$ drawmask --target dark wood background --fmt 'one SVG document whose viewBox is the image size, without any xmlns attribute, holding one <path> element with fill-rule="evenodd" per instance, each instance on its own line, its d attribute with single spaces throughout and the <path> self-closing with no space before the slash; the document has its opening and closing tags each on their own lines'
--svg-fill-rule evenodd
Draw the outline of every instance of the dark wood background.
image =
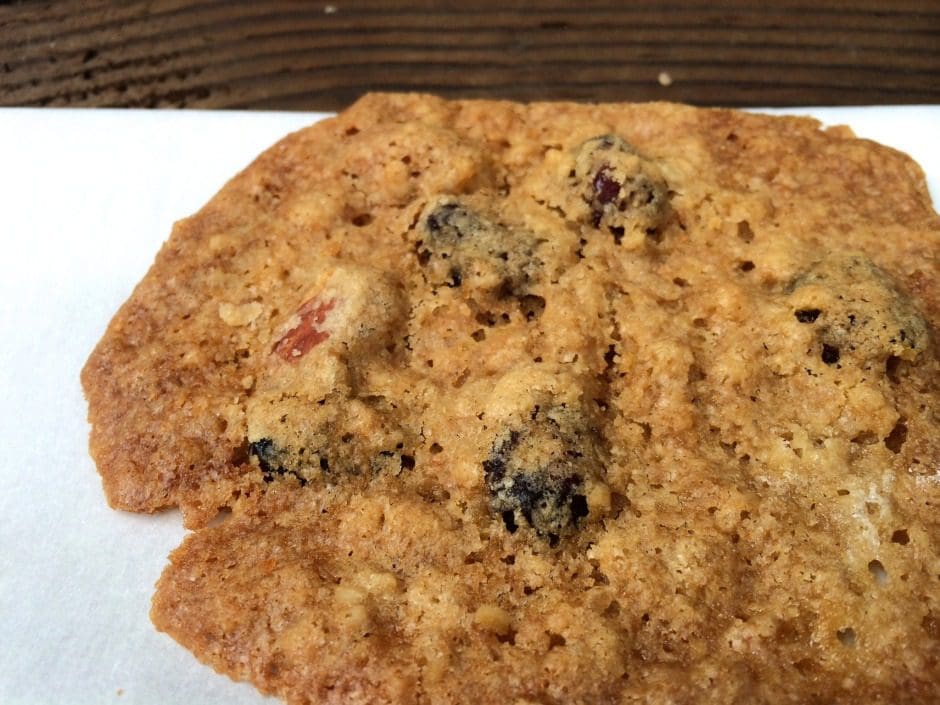
<svg viewBox="0 0 940 705">
<path fill-rule="evenodd" d="M 663 99 L 715 105 L 810 105 L 940 103 L 940 0 L 763 1 L 645 0 L 618 3 L 581 0 L 572 3 L 499 0 L 451 3 L 329 0 L 325 2 L 193 0 L 155 0 L 147 2 L 0 1 L 0 105 L 105 106 L 335 110 L 369 90 L 420 90 L 444 95 L 530 99 L 637 100 Z"/>
</svg>

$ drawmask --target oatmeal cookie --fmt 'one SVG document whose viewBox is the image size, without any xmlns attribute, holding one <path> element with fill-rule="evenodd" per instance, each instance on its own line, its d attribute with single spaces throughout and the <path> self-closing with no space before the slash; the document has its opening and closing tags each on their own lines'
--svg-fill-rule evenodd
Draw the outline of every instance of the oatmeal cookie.
<svg viewBox="0 0 940 705">
<path fill-rule="evenodd" d="M 903 154 L 809 120 L 660 104 L 593 105 L 444 100 L 418 95 L 369 95 L 336 117 L 287 136 L 236 177 L 195 216 L 182 220 L 89 359 L 81 377 L 90 405 L 91 449 L 113 507 L 147 513 L 178 505 L 192 533 L 171 556 L 153 599 L 152 621 L 206 663 L 293 703 L 936 703 L 940 698 L 940 364 L 938 357 L 940 227 L 919 168 Z"/>
</svg>

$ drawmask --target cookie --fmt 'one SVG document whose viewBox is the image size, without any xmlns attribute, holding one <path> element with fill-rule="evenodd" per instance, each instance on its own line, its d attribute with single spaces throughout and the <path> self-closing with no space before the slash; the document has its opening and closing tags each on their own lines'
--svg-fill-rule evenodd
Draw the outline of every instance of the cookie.
<svg viewBox="0 0 940 705">
<path fill-rule="evenodd" d="M 192 533 L 171 556 L 154 596 L 152 621 L 210 666 L 293 703 L 783 703 L 932 703 L 940 699 L 940 362 L 938 356 L 940 224 L 919 169 L 907 156 L 811 120 L 662 104 L 602 105 L 452 102 L 416 95 L 369 95 L 338 116 L 288 136 L 236 177 L 196 215 L 179 222 L 147 275 L 115 317 L 82 373 L 92 423 L 91 448 L 113 507 L 147 513 L 178 505 Z"/>
</svg>

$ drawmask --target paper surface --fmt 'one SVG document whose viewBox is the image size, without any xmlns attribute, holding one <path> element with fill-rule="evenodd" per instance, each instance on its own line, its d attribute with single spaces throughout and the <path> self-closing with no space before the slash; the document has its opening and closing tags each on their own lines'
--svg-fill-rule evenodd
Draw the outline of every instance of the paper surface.
<svg viewBox="0 0 940 705">
<path fill-rule="evenodd" d="M 177 512 L 142 517 L 108 509 L 87 446 L 86 408 L 79 385 L 79 370 L 110 319 L 146 271 L 174 221 L 195 211 L 253 157 L 285 133 L 314 121 L 314 114 L 2 109 L 0 113 L 0 363 L 0 635 L 0 702 L 4 704 L 87 703 L 228 705 L 275 702 L 200 665 L 191 654 L 152 627 L 148 617 L 153 586 L 169 555 L 185 535 Z M 907 151 L 925 167 L 936 204 L 940 182 L 940 107 L 805 109 L 786 112 L 816 115 L 827 124 L 849 124 L 861 135 Z"/>
</svg>

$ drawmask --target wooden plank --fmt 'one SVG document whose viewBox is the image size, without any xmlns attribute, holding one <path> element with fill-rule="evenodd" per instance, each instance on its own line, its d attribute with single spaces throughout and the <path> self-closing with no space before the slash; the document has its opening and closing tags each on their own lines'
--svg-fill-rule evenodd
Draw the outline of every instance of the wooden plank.
<svg viewBox="0 0 940 705">
<path fill-rule="evenodd" d="M 221 0 L 110 3 L 67 1 L 0 3 L 0 105 L 229 107 L 322 110 L 338 109 L 368 90 L 424 90 L 450 96 L 600 100 L 676 100 L 699 104 L 740 105 L 932 103 L 940 102 L 940 0 L 895 2 L 782 0 L 770 3 L 747 0 L 614 3 L 584 0 L 576 5 L 554 2 L 395 3 L 378 0 L 355 2 L 228 2 Z"/>
</svg>

